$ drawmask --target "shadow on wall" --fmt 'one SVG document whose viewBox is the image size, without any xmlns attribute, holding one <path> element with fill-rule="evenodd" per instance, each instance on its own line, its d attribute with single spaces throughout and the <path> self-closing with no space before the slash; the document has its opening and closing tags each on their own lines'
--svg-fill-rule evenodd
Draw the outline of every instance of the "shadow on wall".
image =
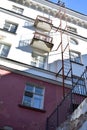
<svg viewBox="0 0 87 130">
<path fill-rule="evenodd" d="M 19 49 L 26 52 L 31 53 L 32 53 L 32 47 L 28 44 L 32 41 L 30 40 L 24 39 L 26 40 L 21 40 L 20 39 L 19 44 L 17 48 L 18 49 Z"/>
<path fill-rule="evenodd" d="M 25 21 L 24 26 L 23 27 L 27 29 L 29 29 L 33 31 L 35 31 L 34 22 L 32 21 Z"/>
</svg>

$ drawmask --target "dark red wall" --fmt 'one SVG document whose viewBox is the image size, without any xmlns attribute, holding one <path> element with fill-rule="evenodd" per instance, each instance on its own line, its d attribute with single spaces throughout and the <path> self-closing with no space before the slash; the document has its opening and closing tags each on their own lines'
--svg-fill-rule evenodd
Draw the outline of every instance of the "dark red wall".
<svg viewBox="0 0 87 130">
<path fill-rule="evenodd" d="M 28 77 L 18 74 L 4 70 L 0 70 L 1 77 L 0 78 L 0 127 L 6 126 L 10 126 L 14 128 L 14 130 L 45 130 L 45 125 L 47 116 L 51 114 L 51 113 L 55 108 L 58 103 L 62 100 L 62 87 L 61 87 L 57 85 L 52 84 Z M 45 87 L 45 93 L 44 106 L 44 110 L 46 111 L 40 111 L 32 109 L 23 108 L 21 105 L 23 95 L 24 91 L 25 85 L 27 82 L 32 82 Z"/>
</svg>

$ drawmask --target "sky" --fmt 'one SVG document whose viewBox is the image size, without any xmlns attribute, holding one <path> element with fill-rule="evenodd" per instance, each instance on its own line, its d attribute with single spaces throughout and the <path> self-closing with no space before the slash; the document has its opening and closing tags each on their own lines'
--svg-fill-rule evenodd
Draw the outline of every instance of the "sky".
<svg viewBox="0 0 87 130">
<path fill-rule="evenodd" d="M 62 0 L 60 1 L 64 2 L 66 7 L 76 11 L 85 15 L 87 15 L 87 0 Z M 58 0 L 48 0 L 51 1 L 55 3 L 57 3 Z"/>
</svg>

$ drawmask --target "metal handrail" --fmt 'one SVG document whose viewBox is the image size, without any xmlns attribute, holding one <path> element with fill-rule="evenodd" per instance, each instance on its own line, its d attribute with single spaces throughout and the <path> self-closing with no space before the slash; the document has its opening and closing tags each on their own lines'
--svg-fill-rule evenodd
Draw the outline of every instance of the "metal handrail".
<svg viewBox="0 0 87 130">
<path fill-rule="evenodd" d="M 84 99 L 85 97 L 86 99 L 87 93 L 87 89 L 86 91 L 86 95 L 79 95 L 73 92 L 74 88 L 78 85 L 80 80 L 83 78 L 86 80 L 87 80 L 87 67 L 82 74 L 78 79 L 76 83 L 75 82 L 73 86 L 72 84 L 72 88 L 69 92 L 64 98 L 58 106 L 57 104 L 57 107 L 55 109 L 47 119 L 46 126 L 46 130 L 56 130 L 57 127 L 61 125 L 64 121 L 68 119 L 73 111 L 74 111 L 73 104 L 78 102 L 79 103 L 78 106 Z"/>
</svg>

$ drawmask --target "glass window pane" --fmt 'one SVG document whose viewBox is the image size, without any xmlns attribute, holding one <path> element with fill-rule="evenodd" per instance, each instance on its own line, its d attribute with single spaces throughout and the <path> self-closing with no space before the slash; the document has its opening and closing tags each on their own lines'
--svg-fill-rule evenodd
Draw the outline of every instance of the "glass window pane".
<svg viewBox="0 0 87 130">
<path fill-rule="evenodd" d="M 70 51 L 72 52 L 70 52 L 71 58 L 71 60 L 77 62 L 77 63 L 81 63 L 81 56 L 79 52 Z"/>
<path fill-rule="evenodd" d="M 32 58 L 31 65 L 33 65 L 37 67 L 44 68 L 45 61 L 46 57 L 40 55 L 35 53 L 32 53 Z"/>
<path fill-rule="evenodd" d="M 34 98 L 33 107 L 38 108 L 40 108 L 41 110 L 42 106 L 42 96 L 34 95 Z"/>
<path fill-rule="evenodd" d="M 78 45 L 78 43 L 75 39 L 71 38 L 70 39 L 70 43 L 76 45 Z"/>
<path fill-rule="evenodd" d="M 17 26 L 17 24 L 6 21 L 5 22 L 3 29 L 7 31 L 15 33 L 17 29 L 18 24 Z"/>
<path fill-rule="evenodd" d="M 2 50 L 2 51 L 1 55 L 6 57 L 8 54 L 10 47 L 5 45 Z"/>
<path fill-rule="evenodd" d="M 15 34 L 17 27 L 17 25 L 11 25 L 11 27 L 9 31 L 14 32 Z"/>
<path fill-rule="evenodd" d="M 26 91 L 25 92 L 25 96 L 27 96 L 31 98 L 33 98 L 33 93 Z"/>
<path fill-rule="evenodd" d="M 31 85 L 27 84 L 25 90 L 30 91 L 28 92 L 33 92 L 34 91 L 34 87 Z"/>
<path fill-rule="evenodd" d="M 5 21 L 4 30 L 7 30 L 8 31 L 10 27 L 10 25 L 7 21 L 6 23 Z"/>
<path fill-rule="evenodd" d="M 39 65 L 40 68 L 44 68 L 44 64 L 40 62 Z"/>
<path fill-rule="evenodd" d="M 0 56 L 5 56 L 6 58 L 8 54 L 10 49 L 10 46 L 4 44 L 0 44 Z"/>
<path fill-rule="evenodd" d="M 43 89 L 38 87 L 36 87 L 35 90 L 35 94 L 38 94 L 43 95 Z"/>
<path fill-rule="evenodd" d="M 24 96 L 23 99 L 23 104 L 27 106 L 31 106 L 31 103 L 32 99 L 26 96 Z"/>
<path fill-rule="evenodd" d="M 75 60 L 76 62 L 81 63 L 80 57 L 76 57 Z"/>
<path fill-rule="evenodd" d="M 25 88 L 25 90 L 23 98 L 23 105 L 25 105 L 30 106 L 35 108 L 42 109 L 43 105 L 43 94 L 44 90 L 43 92 L 44 89 L 39 87 L 34 86 L 29 84 L 27 84 Z"/>
</svg>

